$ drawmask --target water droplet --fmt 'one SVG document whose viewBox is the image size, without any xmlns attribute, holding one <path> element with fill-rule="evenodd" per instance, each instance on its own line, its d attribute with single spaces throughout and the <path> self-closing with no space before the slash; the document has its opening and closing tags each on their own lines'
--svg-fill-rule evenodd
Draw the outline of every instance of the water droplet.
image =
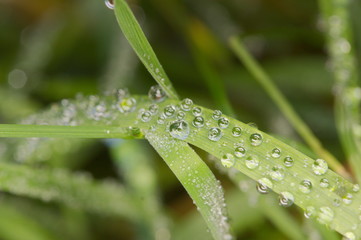
<svg viewBox="0 0 361 240">
<path fill-rule="evenodd" d="M 232 130 L 232 136 L 236 137 L 240 137 L 242 133 L 242 129 L 239 127 L 234 127 Z"/>
<path fill-rule="evenodd" d="M 272 187 L 273 189 L 273 183 L 267 178 L 262 178 L 258 180 L 256 188 L 259 193 L 263 194 L 267 194 Z"/>
<path fill-rule="evenodd" d="M 235 162 L 234 156 L 232 154 L 228 153 L 222 156 L 224 157 L 221 158 L 221 162 L 224 167 L 229 168 L 233 166 L 234 166 Z"/>
<path fill-rule="evenodd" d="M 192 122 L 192 125 L 195 127 L 200 128 L 204 126 L 204 118 L 200 116 L 198 116 L 194 118 Z"/>
<path fill-rule="evenodd" d="M 287 167 L 292 167 L 294 162 L 293 158 L 288 156 L 284 158 L 284 165 Z"/>
<path fill-rule="evenodd" d="M 257 124 L 253 122 L 249 122 L 247 125 L 250 127 L 257 129 L 258 129 L 258 128 Z"/>
<path fill-rule="evenodd" d="M 114 0 L 105 0 L 105 4 L 108 8 L 113 10 L 114 8 Z"/>
<path fill-rule="evenodd" d="M 171 117 L 175 114 L 176 110 L 175 106 L 171 105 L 169 105 L 164 108 L 164 113 L 165 117 L 169 117 L 167 118 Z"/>
<path fill-rule="evenodd" d="M 274 158 L 279 158 L 281 155 L 281 150 L 278 148 L 274 148 L 271 153 L 271 156 Z"/>
<path fill-rule="evenodd" d="M 320 187 L 325 188 L 329 187 L 329 183 L 328 179 L 324 178 L 323 177 L 320 181 Z"/>
<path fill-rule="evenodd" d="M 299 185 L 299 191 L 301 191 L 301 192 L 306 194 L 310 193 L 312 189 L 312 185 L 311 181 L 307 180 L 302 180 L 300 184 Z"/>
<path fill-rule="evenodd" d="M 185 113 L 183 111 L 179 111 L 177 114 L 176 118 L 179 120 L 181 120 L 185 118 Z"/>
<path fill-rule="evenodd" d="M 250 156 L 245 160 L 245 164 L 247 168 L 252 170 L 258 167 L 259 165 L 259 161 L 257 157 L 255 156 Z"/>
<path fill-rule="evenodd" d="M 143 135 L 139 128 L 137 127 L 131 127 L 131 125 L 128 129 L 129 133 L 134 137 L 139 137 L 143 136 Z"/>
<path fill-rule="evenodd" d="M 190 111 L 193 105 L 193 101 L 191 99 L 187 98 L 183 100 L 182 99 L 181 105 L 181 109 L 185 111 Z"/>
<path fill-rule="evenodd" d="M 273 170 L 269 172 L 269 176 L 270 176 L 272 180 L 276 181 L 280 181 L 284 179 L 285 176 L 283 167 L 281 166 L 275 166 L 271 169 Z"/>
<path fill-rule="evenodd" d="M 338 198 L 333 199 L 333 204 L 335 207 L 339 207 L 341 204 L 341 199 L 337 197 Z"/>
<path fill-rule="evenodd" d="M 262 142 L 263 141 L 262 136 L 262 135 L 258 133 L 255 133 L 251 135 L 250 138 L 251 145 L 255 146 L 259 146 Z"/>
<path fill-rule="evenodd" d="M 294 198 L 293 194 L 292 194 L 289 192 L 281 192 L 279 196 L 279 204 L 284 207 L 288 207 L 292 205 L 294 202 Z"/>
<path fill-rule="evenodd" d="M 236 149 L 235 147 L 234 155 L 239 158 L 244 157 L 246 153 L 246 149 L 242 147 L 237 147 Z"/>
<path fill-rule="evenodd" d="M 157 123 L 160 124 L 164 124 L 165 122 L 165 117 L 163 114 L 159 116 L 157 120 Z"/>
<path fill-rule="evenodd" d="M 193 107 L 192 112 L 194 116 L 201 116 L 202 112 L 202 109 L 199 107 Z"/>
<path fill-rule="evenodd" d="M 152 115 L 156 115 L 158 112 L 159 108 L 157 104 L 152 104 L 148 107 L 150 108 L 148 108 Z"/>
<path fill-rule="evenodd" d="M 359 184 L 354 184 L 353 187 L 352 191 L 356 193 L 359 192 L 360 188 Z"/>
<path fill-rule="evenodd" d="M 212 118 L 215 120 L 219 120 L 221 118 L 222 114 L 223 113 L 219 110 L 214 110 L 213 115 L 212 113 Z"/>
<path fill-rule="evenodd" d="M 155 102 L 161 102 L 166 98 L 166 94 L 163 90 L 159 85 L 156 85 L 151 87 L 148 93 L 148 97 L 151 98 L 149 99 Z"/>
<path fill-rule="evenodd" d="M 317 219 L 320 223 L 324 224 L 328 224 L 332 221 L 334 217 L 334 213 L 332 209 L 329 207 L 321 207 L 319 212 L 318 215 Z"/>
<path fill-rule="evenodd" d="M 322 159 L 318 159 L 313 163 L 312 168 L 313 172 L 317 175 L 322 175 L 326 173 L 328 169 L 328 166 L 326 161 Z"/>
<path fill-rule="evenodd" d="M 344 235 L 343 239 L 341 240 L 355 240 L 356 238 L 355 234 L 352 232 L 346 232 Z"/>
<path fill-rule="evenodd" d="M 307 218 L 311 218 L 315 216 L 316 209 L 312 206 L 308 206 L 310 207 L 306 207 L 304 211 L 304 216 Z"/>
<path fill-rule="evenodd" d="M 183 140 L 184 140 L 188 137 L 190 130 L 187 122 L 186 122 L 182 120 L 180 121 L 176 121 L 172 123 L 169 127 L 169 131 L 171 136 L 178 139 Z"/>
<path fill-rule="evenodd" d="M 152 116 L 151 112 L 150 111 L 146 111 L 142 113 L 141 116 L 141 120 L 144 122 L 149 122 L 151 120 Z"/>
<path fill-rule="evenodd" d="M 220 139 L 222 136 L 222 131 L 218 128 L 211 128 L 208 133 L 208 138 L 212 141 L 216 141 L 220 140 Z"/>
<path fill-rule="evenodd" d="M 346 193 L 344 197 L 343 195 L 342 201 L 347 205 L 351 204 L 352 202 L 353 195 L 350 193 Z"/>
<path fill-rule="evenodd" d="M 125 98 L 118 102 L 117 107 L 120 112 L 124 113 L 133 112 L 136 106 L 136 102 L 137 103 L 135 98 Z"/>
<path fill-rule="evenodd" d="M 227 128 L 229 125 L 229 120 L 227 119 L 228 118 L 222 117 L 218 120 L 218 126 L 223 129 Z"/>
</svg>

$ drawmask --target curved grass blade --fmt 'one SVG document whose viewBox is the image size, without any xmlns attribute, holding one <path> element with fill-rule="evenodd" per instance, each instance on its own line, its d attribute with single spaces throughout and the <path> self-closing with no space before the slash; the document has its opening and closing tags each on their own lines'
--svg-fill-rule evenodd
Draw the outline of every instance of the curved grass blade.
<svg viewBox="0 0 361 240">
<path fill-rule="evenodd" d="M 83 174 L 72 174 L 64 170 L 56 169 L 32 168 L 22 165 L 17 165 L 4 163 L 0 163 L 1 174 L 0 175 L 0 189 L 5 192 L 47 201 L 51 201 L 60 202 L 77 208 L 81 208 L 96 213 L 106 215 L 116 215 L 125 217 L 133 220 L 137 218 L 137 211 L 132 204 L 132 199 L 129 198 L 123 187 L 113 182 L 97 182 L 87 175 Z"/>
<path fill-rule="evenodd" d="M 232 236 L 230 235 L 228 221 L 226 215 L 224 197 L 222 189 L 220 185 L 209 168 L 189 146 L 187 143 L 171 138 L 168 134 L 163 131 L 149 131 L 146 135 L 147 139 L 168 165 L 172 171 L 177 177 L 193 200 L 202 215 L 215 239 L 232 239 Z"/>
<path fill-rule="evenodd" d="M 128 5 L 125 0 L 115 0 L 115 14 L 119 25 L 123 33 L 146 68 L 153 77 L 164 90 L 170 98 L 177 98 L 176 92 L 166 74 L 164 70 L 147 39 L 140 26 Z"/>
</svg>

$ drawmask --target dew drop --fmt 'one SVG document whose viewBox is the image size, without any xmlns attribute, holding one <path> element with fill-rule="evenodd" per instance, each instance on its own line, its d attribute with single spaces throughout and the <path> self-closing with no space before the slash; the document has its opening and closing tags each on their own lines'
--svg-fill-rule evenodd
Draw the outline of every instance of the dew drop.
<svg viewBox="0 0 361 240">
<path fill-rule="evenodd" d="M 156 115 L 158 113 L 159 109 L 158 105 L 156 104 L 151 104 L 148 109 L 150 111 L 152 115 Z"/>
<path fill-rule="evenodd" d="M 192 124 L 193 126 L 198 128 L 202 128 L 204 125 L 204 118 L 200 116 L 197 116 L 193 119 Z"/>
<path fill-rule="evenodd" d="M 123 98 L 119 103 L 118 101 L 117 107 L 120 112 L 125 113 L 131 112 L 134 111 L 137 102 L 135 98 Z"/>
<path fill-rule="evenodd" d="M 148 97 L 151 98 L 149 99 L 155 102 L 161 102 L 166 98 L 166 94 L 162 88 L 158 85 L 156 85 L 151 87 L 148 93 Z"/>
<path fill-rule="evenodd" d="M 338 198 L 333 199 L 333 204 L 335 207 L 339 207 L 341 204 L 341 199 L 337 197 Z"/>
<path fill-rule="evenodd" d="M 284 207 L 288 207 L 292 205 L 294 202 L 294 198 L 293 194 L 292 194 L 289 192 L 281 192 L 279 196 L 279 204 Z"/>
<path fill-rule="evenodd" d="M 224 167 L 229 168 L 233 166 L 234 166 L 235 162 L 234 156 L 232 154 L 228 153 L 222 156 L 224 157 L 221 158 L 221 162 Z"/>
<path fill-rule="evenodd" d="M 314 208 L 316 207 L 310 206 L 309 206 L 305 208 L 304 212 L 304 216 L 307 218 L 311 218 L 315 216 L 316 209 Z"/>
<path fill-rule="evenodd" d="M 193 105 L 193 101 L 191 99 L 187 98 L 183 100 L 182 99 L 181 105 L 181 109 L 185 111 L 190 111 Z"/>
<path fill-rule="evenodd" d="M 263 140 L 262 139 L 262 135 L 258 133 L 255 133 L 251 135 L 250 138 L 251 145 L 256 146 L 262 145 L 261 144 Z"/>
<path fill-rule="evenodd" d="M 212 118 L 215 120 L 219 120 L 221 118 L 222 114 L 223 113 L 219 110 L 215 110 L 212 115 Z"/>
<path fill-rule="evenodd" d="M 222 136 L 222 131 L 218 128 L 211 128 L 208 133 L 208 138 L 212 141 L 216 141 L 220 140 L 220 139 Z"/>
<path fill-rule="evenodd" d="M 280 181 L 284 179 L 285 175 L 283 167 L 279 166 L 275 166 L 271 169 L 273 170 L 269 172 L 269 176 L 270 176 L 272 180 L 276 181 Z"/>
<path fill-rule="evenodd" d="M 271 152 L 271 156 L 274 158 L 279 158 L 281 155 L 281 150 L 278 148 L 274 148 Z"/>
<path fill-rule="evenodd" d="M 353 187 L 352 191 L 356 193 L 359 192 L 360 188 L 359 184 L 354 184 Z"/>
<path fill-rule="evenodd" d="M 164 108 L 164 113 L 165 117 L 169 117 L 167 118 L 171 117 L 175 114 L 176 110 L 175 106 L 171 105 L 169 105 Z"/>
<path fill-rule="evenodd" d="M 113 10 L 114 8 L 114 0 L 105 0 L 105 4 L 108 8 Z"/>
<path fill-rule="evenodd" d="M 353 195 L 350 193 L 346 193 L 344 197 L 343 195 L 342 201 L 347 205 L 350 205 L 352 202 Z"/>
<path fill-rule="evenodd" d="M 246 154 L 246 149 L 242 147 L 237 147 L 236 149 L 235 147 L 234 155 L 239 158 L 244 157 Z"/>
<path fill-rule="evenodd" d="M 178 139 L 183 140 L 184 140 L 188 137 L 190 130 L 187 122 L 186 122 L 182 120 L 180 121 L 176 121 L 172 123 L 171 124 L 169 127 L 169 131 L 171 136 Z"/>
<path fill-rule="evenodd" d="M 329 207 L 320 207 L 320 211 L 319 211 L 317 219 L 320 223 L 324 224 L 328 224 L 329 223 L 333 220 L 334 216 L 334 214 L 333 210 Z"/>
<path fill-rule="evenodd" d="M 247 168 L 252 170 L 258 167 L 259 165 L 259 161 L 257 157 L 255 156 L 250 156 L 245 160 L 245 164 Z"/>
<path fill-rule="evenodd" d="M 179 120 L 181 120 L 185 118 L 185 113 L 183 111 L 179 111 L 177 114 L 176 118 Z"/>
<path fill-rule="evenodd" d="M 193 107 L 192 112 L 193 115 L 196 116 L 201 116 L 202 114 L 202 109 L 199 107 Z"/>
<path fill-rule="evenodd" d="M 267 178 L 262 178 L 257 181 L 257 183 L 256 188 L 258 192 L 262 194 L 266 194 L 269 193 L 270 189 L 273 187 L 273 183 Z"/>
<path fill-rule="evenodd" d="M 144 122 L 149 122 L 151 120 L 152 116 L 151 112 L 150 111 L 146 111 L 142 113 L 141 116 L 141 120 Z"/>
<path fill-rule="evenodd" d="M 313 163 L 312 168 L 313 172 L 317 175 L 322 175 L 326 173 L 328 169 L 328 166 L 326 161 L 322 159 L 318 159 Z"/>
<path fill-rule="evenodd" d="M 218 120 L 218 126 L 223 129 L 227 128 L 229 125 L 229 120 L 227 119 L 228 118 L 222 117 Z"/>
<path fill-rule="evenodd" d="M 284 165 L 287 167 L 292 167 L 294 162 L 293 158 L 288 156 L 284 158 Z"/>
<path fill-rule="evenodd" d="M 242 133 L 242 129 L 239 127 L 234 127 L 232 130 L 232 136 L 235 137 L 240 137 Z"/>
<path fill-rule="evenodd" d="M 160 124 L 164 124 L 165 122 L 165 117 L 163 114 L 159 116 L 157 120 L 157 123 Z"/>
<path fill-rule="evenodd" d="M 329 187 L 329 183 L 328 179 L 324 178 L 323 177 L 320 181 L 320 187 L 325 188 Z"/>
<path fill-rule="evenodd" d="M 307 180 L 302 180 L 299 185 L 299 191 L 306 194 L 310 193 L 312 189 L 312 185 L 311 181 Z"/>
</svg>

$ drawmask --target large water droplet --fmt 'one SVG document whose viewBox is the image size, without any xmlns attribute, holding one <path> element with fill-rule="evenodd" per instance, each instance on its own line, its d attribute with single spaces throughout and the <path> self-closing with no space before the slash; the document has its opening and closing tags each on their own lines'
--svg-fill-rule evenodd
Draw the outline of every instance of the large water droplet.
<svg viewBox="0 0 361 240">
<path fill-rule="evenodd" d="M 326 161 L 322 159 L 318 159 L 313 163 L 312 168 L 313 172 L 317 175 L 322 175 L 326 173 L 328 169 L 328 166 Z"/>
<path fill-rule="evenodd" d="M 192 122 L 192 125 L 195 127 L 200 128 L 204 126 L 204 118 L 200 116 L 198 116 L 194 118 Z"/>
<path fill-rule="evenodd" d="M 266 194 L 270 192 L 268 191 L 273 187 L 273 183 L 267 178 L 262 178 L 258 180 L 256 189 L 257 189 L 258 192 L 262 194 Z"/>
<path fill-rule="evenodd" d="M 114 8 L 114 0 L 105 0 L 105 4 L 108 8 L 113 10 Z"/>
<path fill-rule="evenodd" d="M 229 120 L 227 119 L 228 118 L 222 117 L 218 120 L 218 126 L 223 129 L 227 128 L 229 125 Z"/>
<path fill-rule="evenodd" d="M 234 166 L 235 162 L 235 159 L 233 155 L 229 153 L 226 154 L 222 156 L 224 157 L 221 158 L 221 162 L 224 167 L 229 168 L 233 166 Z"/>
<path fill-rule="evenodd" d="M 284 179 L 285 175 L 283 167 L 279 166 L 275 166 L 271 169 L 273 170 L 269 172 L 269 176 L 270 176 L 272 180 L 276 181 L 280 181 Z"/>
<path fill-rule="evenodd" d="M 299 191 L 301 191 L 301 192 L 306 194 L 310 193 L 312 189 L 312 185 L 311 181 L 307 180 L 302 180 L 299 185 Z"/>
<path fill-rule="evenodd" d="M 311 206 L 307 207 L 306 207 L 304 211 L 304 216 L 307 218 L 311 218 L 315 216 L 316 211 L 315 207 Z"/>
<path fill-rule="evenodd" d="M 262 145 L 261 144 L 263 140 L 262 137 L 262 135 L 258 133 L 255 133 L 251 135 L 250 138 L 251 145 L 256 146 Z"/>
<path fill-rule="evenodd" d="M 293 194 L 292 194 L 289 192 L 281 192 L 279 196 L 279 204 L 284 207 L 288 207 L 292 205 L 294 202 L 294 198 Z"/>
<path fill-rule="evenodd" d="M 199 107 L 193 107 L 192 112 L 194 116 L 201 116 L 202 114 L 202 109 Z"/>
<path fill-rule="evenodd" d="M 181 109 L 185 111 L 190 111 L 193 105 L 193 101 L 191 99 L 188 98 L 184 99 L 181 103 Z"/>
<path fill-rule="evenodd" d="M 293 158 L 288 156 L 284 158 L 284 165 L 287 167 L 292 167 L 294 162 Z"/>
<path fill-rule="evenodd" d="M 257 157 L 255 156 L 249 156 L 245 161 L 245 163 L 247 168 L 252 170 L 258 167 L 259 165 L 259 161 Z"/>
<path fill-rule="evenodd" d="M 190 130 L 187 122 L 186 122 L 182 120 L 180 121 L 176 121 L 172 123 L 171 124 L 169 127 L 169 131 L 171 136 L 178 139 L 183 140 L 184 140 L 188 137 Z"/>
<path fill-rule="evenodd" d="M 281 155 L 281 150 L 278 148 L 274 148 L 271 152 L 271 156 L 274 158 L 279 158 Z"/>
<path fill-rule="evenodd" d="M 240 137 L 242 133 L 242 129 L 239 127 L 234 127 L 232 130 L 232 136 L 236 137 Z"/>
<path fill-rule="evenodd" d="M 328 224 L 332 221 L 334 217 L 334 213 L 332 209 L 329 207 L 321 207 L 319 212 L 318 215 L 317 219 L 320 223 L 324 224 Z"/>
<path fill-rule="evenodd" d="M 135 98 L 124 98 L 119 102 L 118 102 L 117 106 L 120 112 L 124 113 L 133 112 L 136 106 L 136 102 L 137 103 Z"/>
<path fill-rule="evenodd" d="M 323 177 L 320 181 L 320 187 L 325 188 L 329 187 L 329 183 L 328 179 L 324 178 Z"/>
<path fill-rule="evenodd" d="M 212 118 L 215 120 L 219 120 L 221 118 L 222 114 L 223 113 L 219 110 L 214 110 L 213 115 L 212 113 Z"/>
<path fill-rule="evenodd" d="M 208 138 L 212 141 L 216 141 L 220 140 L 220 139 L 222 136 L 222 131 L 218 128 L 211 128 L 208 133 Z"/>
<path fill-rule="evenodd" d="M 176 110 L 175 106 L 171 105 L 169 105 L 164 108 L 164 113 L 165 117 L 169 117 L 167 118 L 171 117 L 175 114 Z"/>
<path fill-rule="evenodd" d="M 242 147 L 237 147 L 236 149 L 235 147 L 234 155 L 239 158 L 244 157 L 246 154 L 246 149 Z"/>
<path fill-rule="evenodd" d="M 166 97 L 166 93 L 163 90 L 159 85 L 156 85 L 151 87 L 148 93 L 148 97 L 153 101 L 155 102 L 159 102 L 163 101 Z"/>
</svg>

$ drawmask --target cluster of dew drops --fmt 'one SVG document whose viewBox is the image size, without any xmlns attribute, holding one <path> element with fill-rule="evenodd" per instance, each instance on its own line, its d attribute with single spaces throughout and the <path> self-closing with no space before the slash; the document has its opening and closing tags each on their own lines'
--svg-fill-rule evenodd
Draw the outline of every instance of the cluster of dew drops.
<svg viewBox="0 0 361 240">
<path fill-rule="evenodd" d="M 180 104 L 176 106 L 171 104 L 164 107 L 163 111 L 160 110 L 157 104 L 165 99 L 165 94 L 159 86 L 152 86 L 149 92 L 149 97 L 154 103 L 150 105 L 148 110 L 141 109 L 139 116 L 140 120 L 144 122 L 149 122 L 156 114 L 158 118 L 156 120 L 157 124 L 165 124 L 169 118 L 176 118 L 168 124 L 167 129 L 170 135 L 177 139 L 183 140 L 187 139 L 191 131 L 191 125 L 198 130 L 209 125 L 203 116 L 202 109 L 197 106 L 193 106 L 193 101 L 187 98 L 182 100 Z M 280 181 L 285 177 L 284 167 L 291 168 L 294 164 L 294 159 L 290 156 L 283 157 L 283 166 L 277 165 L 269 173 L 269 177 L 260 178 L 257 182 L 256 188 L 259 193 L 266 194 L 273 188 L 274 182 Z M 256 156 L 246 156 L 247 150 L 242 146 L 236 146 L 233 153 L 226 153 L 222 156 L 221 163 L 224 167 L 229 168 L 233 167 L 238 159 L 246 157 L 244 163 L 247 168 L 251 170 L 258 168 L 260 161 Z M 207 136 L 210 141 L 217 142 L 222 138 L 224 130 L 230 126 L 229 120 L 223 116 L 221 111 L 215 110 L 212 114 L 212 120 L 217 122 L 217 127 L 207 127 L 208 132 Z M 334 218 L 334 212 L 330 207 L 326 206 L 321 207 L 317 210 L 314 206 L 309 206 L 304 209 L 304 216 L 307 218 L 316 217 L 322 223 L 327 224 L 331 223 Z M 326 161 L 322 159 L 317 159 L 312 164 L 311 169 L 314 174 L 321 177 L 327 173 L 328 169 L 328 165 Z M 279 203 L 281 206 L 288 207 L 294 203 L 295 197 L 291 192 L 285 191 L 279 193 Z M 300 182 L 297 189 L 300 193 L 307 194 L 311 193 L 313 188 L 313 182 L 306 179 Z M 251 133 L 249 139 L 250 145 L 255 147 L 260 146 L 263 142 L 263 138 L 261 133 Z M 334 206 L 340 206 L 341 202 L 347 205 L 351 204 L 353 197 L 351 193 L 347 193 L 341 200 L 337 198 L 334 202 Z M 231 130 L 232 136 L 236 138 L 241 136 L 243 131 L 239 126 L 234 126 Z M 281 158 L 282 152 L 280 148 L 274 148 L 270 153 L 270 157 L 277 159 Z M 330 188 L 330 184 L 328 179 L 324 177 L 320 179 L 319 186 L 325 189 Z M 354 232 L 347 232 L 344 239 L 356 239 Z M 192 114 L 193 120 L 188 123 L 185 119 L 187 113 Z M 358 192 L 359 186 L 355 185 L 353 191 Z"/>
</svg>

